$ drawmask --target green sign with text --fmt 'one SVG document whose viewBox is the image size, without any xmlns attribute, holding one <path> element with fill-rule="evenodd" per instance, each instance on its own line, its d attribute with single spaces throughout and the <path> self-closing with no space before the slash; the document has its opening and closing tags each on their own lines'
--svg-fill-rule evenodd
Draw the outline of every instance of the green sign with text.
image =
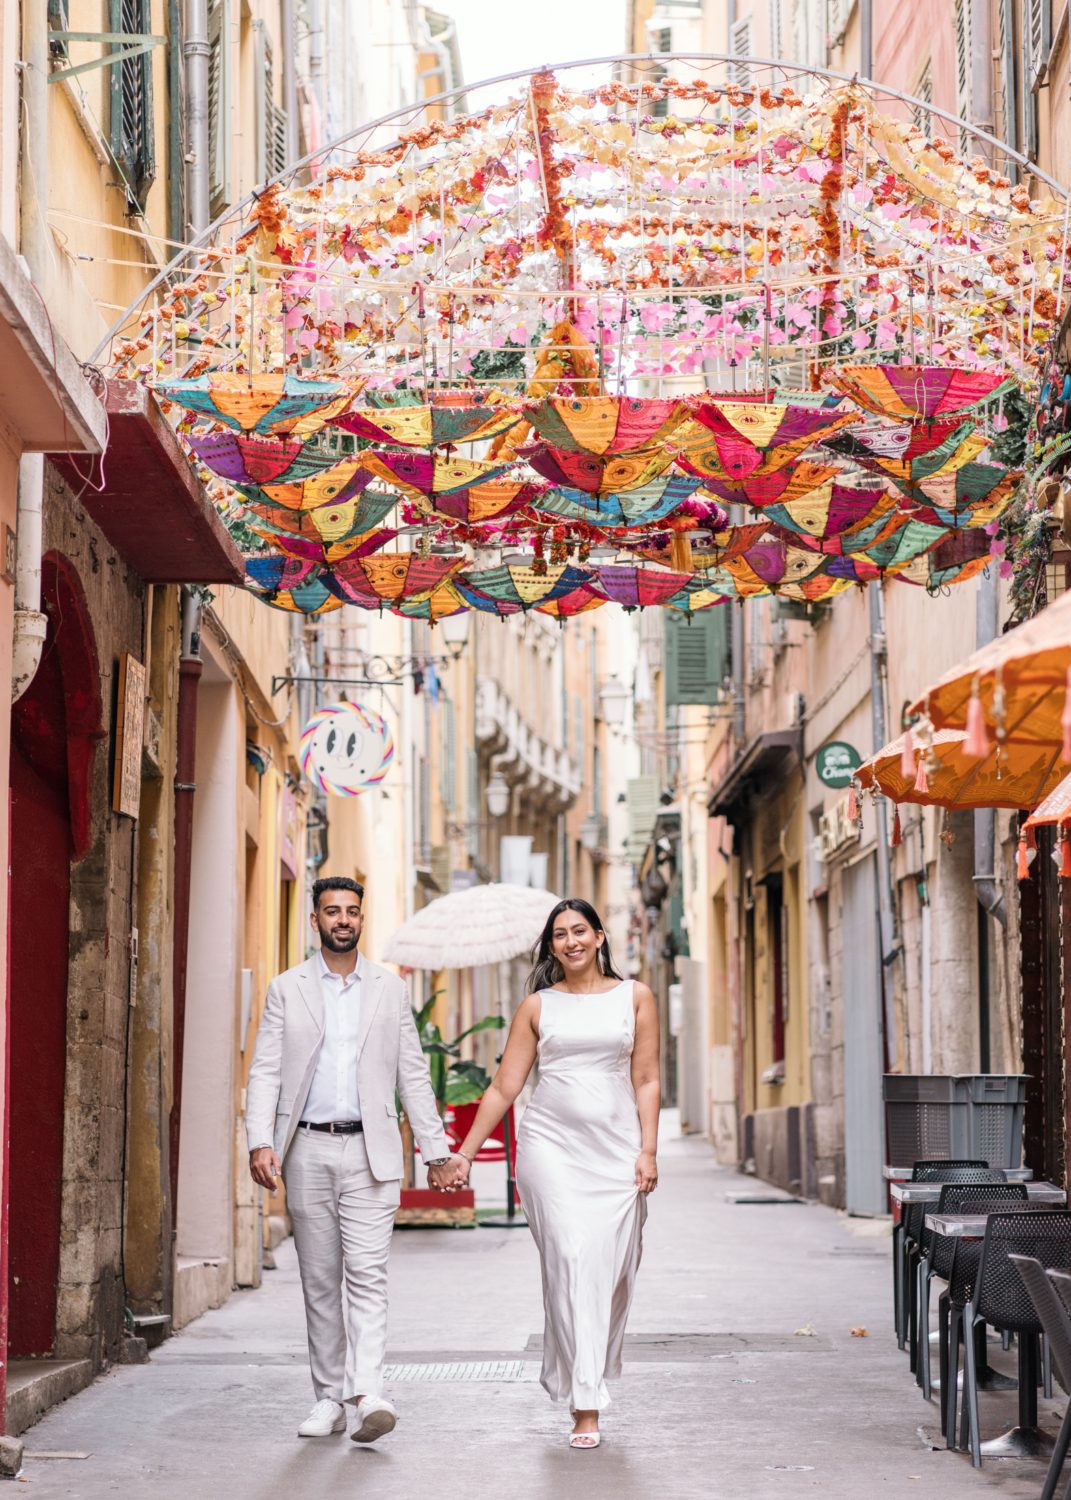
<svg viewBox="0 0 1071 1500">
<path fill-rule="evenodd" d="M 830 788 L 843 788 L 849 785 L 853 774 L 861 763 L 861 758 L 853 747 L 845 742 L 830 742 L 819 750 L 816 757 L 816 772 L 821 783 Z"/>
</svg>

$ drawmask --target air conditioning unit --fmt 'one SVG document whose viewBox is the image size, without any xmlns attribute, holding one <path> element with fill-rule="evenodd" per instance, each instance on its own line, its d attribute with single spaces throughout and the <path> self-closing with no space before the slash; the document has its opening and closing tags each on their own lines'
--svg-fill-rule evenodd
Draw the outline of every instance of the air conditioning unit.
<svg viewBox="0 0 1071 1500">
<path fill-rule="evenodd" d="M 790 692 L 787 696 L 788 725 L 793 728 L 799 727 L 803 723 L 806 707 L 804 694 L 797 692 Z"/>
</svg>

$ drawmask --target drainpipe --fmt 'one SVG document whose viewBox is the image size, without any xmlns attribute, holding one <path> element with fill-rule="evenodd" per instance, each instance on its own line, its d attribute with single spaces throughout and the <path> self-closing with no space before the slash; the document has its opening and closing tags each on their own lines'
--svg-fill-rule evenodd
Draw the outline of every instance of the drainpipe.
<svg viewBox="0 0 1071 1500">
<path fill-rule="evenodd" d="M 283 54 L 283 107 L 286 111 L 286 166 L 298 160 L 297 48 L 297 30 L 294 24 L 294 0 L 282 0 Z"/>
<path fill-rule="evenodd" d="M 47 617 L 41 610 L 41 591 L 44 455 L 40 453 L 25 453 L 20 460 L 19 470 L 17 512 L 16 570 L 12 659 L 12 703 L 17 702 L 32 682 L 39 665 L 47 630 Z"/>
<path fill-rule="evenodd" d="M 48 198 L 48 0 L 23 0 L 22 14 L 23 44 L 22 81 L 22 105 L 25 111 L 21 145 L 20 215 L 20 250 L 35 284 L 44 295 L 49 265 L 53 263 L 47 220 Z"/>
<path fill-rule="evenodd" d="M 176 742 L 175 809 L 173 995 L 173 1086 L 169 1128 L 170 1154 L 171 1226 L 177 1226 L 177 1194 L 182 1094 L 193 821 L 195 782 L 197 693 L 203 665 L 200 655 L 201 601 L 189 591 L 184 591 Z"/>
<path fill-rule="evenodd" d="M 210 48 L 208 36 L 208 0 L 186 0 L 186 34 L 183 44 L 186 75 L 187 135 L 187 150 L 190 160 L 187 180 L 189 226 L 194 232 L 207 228 L 210 221 L 209 169 L 210 165 L 209 122 L 209 70 Z"/>
<path fill-rule="evenodd" d="M 996 882 L 994 862 L 995 846 L 995 808 L 975 809 L 974 820 L 974 887 L 979 904 L 987 914 L 994 917 L 1002 926 L 1006 926 L 1006 911 L 1004 899 Z M 996 569 L 990 566 L 988 578 L 984 571 L 979 577 L 976 612 L 976 649 L 987 644 L 997 636 L 999 599 Z"/>
<path fill-rule="evenodd" d="M 325 9 L 324 0 L 308 0 L 307 11 L 309 54 L 309 87 L 316 100 L 320 119 L 321 144 L 327 137 L 325 114 L 324 83 L 324 31 Z"/>
<path fill-rule="evenodd" d="M 744 747 L 746 732 L 746 703 L 744 669 L 744 637 L 743 602 L 736 605 L 736 612 L 731 620 L 732 722 L 735 755 L 740 755 Z M 730 506 L 731 525 L 736 526 L 743 524 L 743 507 L 739 505 Z"/>
<path fill-rule="evenodd" d="M 886 1059 L 889 1067 L 894 1066 L 896 1059 L 894 1006 L 890 966 L 897 953 L 895 909 L 888 838 L 886 800 L 882 796 L 875 804 L 877 823 L 877 848 L 879 872 L 879 913 L 882 965 Z M 887 651 L 881 588 L 876 581 L 868 584 L 870 619 L 871 697 L 873 749 L 875 754 L 886 744 L 886 731 L 883 677 Z"/>
<path fill-rule="evenodd" d="M 859 77 L 866 80 L 872 79 L 873 57 L 873 27 L 872 0 L 860 0 L 859 10 L 860 20 L 860 50 Z"/>
</svg>

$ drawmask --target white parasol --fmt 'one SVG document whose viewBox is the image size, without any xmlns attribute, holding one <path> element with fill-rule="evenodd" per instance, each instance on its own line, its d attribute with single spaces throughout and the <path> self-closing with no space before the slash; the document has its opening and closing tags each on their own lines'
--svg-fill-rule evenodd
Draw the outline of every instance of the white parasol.
<svg viewBox="0 0 1071 1500">
<path fill-rule="evenodd" d="M 399 927 L 388 941 L 383 955 L 384 961 L 411 968 L 431 970 L 469 968 L 507 960 L 529 951 L 538 939 L 550 914 L 560 898 L 546 890 L 514 885 L 493 883 L 469 887 L 437 898 Z"/>
</svg>

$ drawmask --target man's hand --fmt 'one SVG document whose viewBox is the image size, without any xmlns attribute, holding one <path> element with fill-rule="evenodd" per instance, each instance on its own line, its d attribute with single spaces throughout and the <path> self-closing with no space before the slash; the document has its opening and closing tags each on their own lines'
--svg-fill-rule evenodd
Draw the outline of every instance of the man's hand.
<svg viewBox="0 0 1071 1500">
<path fill-rule="evenodd" d="M 429 1167 L 428 1172 L 429 1185 L 435 1190 L 442 1192 L 454 1192 L 466 1185 L 470 1165 L 465 1158 L 455 1153 L 443 1165 Z"/>
<path fill-rule="evenodd" d="M 277 1178 L 281 1172 L 281 1165 L 275 1151 L 269 1147 L 260 1147 L 250 1152 L 250 1172 L 254 1181 L 274 1194 L 277 1188 Z"/>
</svg>

